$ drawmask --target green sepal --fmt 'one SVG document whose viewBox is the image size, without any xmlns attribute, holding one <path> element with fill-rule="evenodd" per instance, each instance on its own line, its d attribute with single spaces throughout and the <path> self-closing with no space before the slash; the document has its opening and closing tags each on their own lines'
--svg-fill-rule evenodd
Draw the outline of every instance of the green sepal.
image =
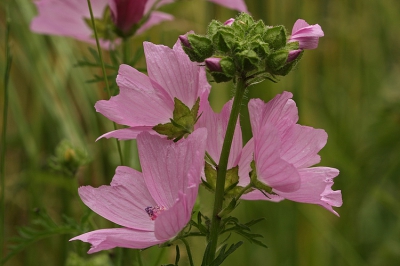
<svg viewBox="0 0 400 266">
<path fill-rule="evenodd" d="M 264 22 L 261 20 L 258 21 L 254 23 L 253 21 L 253 25 L 249 28 L 248 33 L 248 37 L 260 35 L 261 37 L 264 33 L 266 28 Z"/>
<path fill-rule="evenodd" d="M 187 47 L 183 45 L 182 46 L 183 49 L 189 57 L 191 61 L 199 62 L 203 62 L 205 59 L 210 57 L 213 55 L 214 51 L 213 45 L 210 39 L 209 40 L 206 36 L 202 36 L 194 34 L 188 34 L 187 37 L 191 47 Z"/>
<path fill-rule="evenodd" d="M 235 40 L 235 36 L 234 29 L 230 27 L 220 27 L 218 31 L 213 36 L 212 40 L 214 44 L 215 46 L 216 44 L 216 50 L 221 52 L 226 53 L 230 52 L 236 45 Z"/>
<path fill-rule="evenodd" d="M 302 57 L 304 53 L 304 51 L 302 51 L 297 57 L 297 58 L 292 61 L 288 63 L 284 66 L 276 71 L 275 72 L 276 75 L 279 75 L 284 76 L 288 74 L 293 68 L 294 67 L 295 67 Z"/>
<path fill-rule="evenodd" d="M 173 117 L 170 123 L 163 124 L 159 124 L 153 127 L 153 130 L 162 135 L 166 135 L 168 139 L 173 139 L 175 142 L 179 140 L 192 132 L 194 125 L 198 119 L 197 115 L 199 108 L 200 99 L 198 98 L 192 109 L 190 109 L 178 99 L 174 97 L 174 106 Z"/>
<path fill-rule="evenodd" d="M 284 26 L 280 25 L 281 26 L 277 26 L 271 27 L 266 29 L 264 36 L 264 41 L 269 44 L 271 48 L 277 50 L 286 46 L 287 40 L 287 36 L 286 31 Z"/>
<path fill-rule="evenodd" d="M 227 170 L 224 187 L 225 195 L 230 197 L 234 197 L 236 195 L 241 191 L 242 187 L 238 187 L 237 185 L 239 181 L 238 168 L 238 166 L 237 166 Z M 217 170 L 209 164 L 207 163 L 206 162 L 204 170 L 206 178 L 206 181 L 202 180 L 204 185 L 211 191 L 215 191 L 216 187 L 217 175 Z"/>
<path fill-rule="evenodd" d="M 221 27 L 224 27 L 224 24 L 221 22 L 216 20 L 212 20 L 210 24 L 208 25 L 207 34 L 207 35 L 209 39 L 213 39 L 213 36 L 218 32 Z"/>
<path fill-rule="evenodd" d="M 268 56 L 266 63 L 267 67 L 271 70 L 273 74 L 278 74 L 275 72 L 285 66 L 288 58 L 289 51 L 285 49 L 282 49 L 280 50 L 275 51 Z"/>
<path fill-rule="evenodd" d="M 240 67 L 242 71 L 250 71 L 258 68 L 259 62 L 259 58 L 257 54 L 257 53 L 252 50 L 245 50 L 241 52 L 236 54 L 236 56 L 239 62 Z"/>
<path fill-rule="evenodd" d="M 236 67 L 234 61 L 229 57 L 225 57 L 220 60 L 220 62 L 221 68 L 224 74 L 228 77 L 234 77 L 236 72 Z"/>
<path fill-rule="evenodd" d="M 217 172 L 210 164 L 206 163 L 205 162 L 205 166 L 204 170 L 206 178 L 207 184 L 209 185 L 206 185 L 207 188 L 213 191 L 215 191 L 216 187 Z"/>
<path fill-rule="evenodd" d="M 255 163 L 254 159 L 251 163 L 251 169 L 252 169 L 249 174 L 250 176 L 251 183 L 253 188 L 263 191 L 264 191 L 270 194 L 276 194 L 272 192 L 272 188 L 258 180 L 257 175 Z"/>
</svg>

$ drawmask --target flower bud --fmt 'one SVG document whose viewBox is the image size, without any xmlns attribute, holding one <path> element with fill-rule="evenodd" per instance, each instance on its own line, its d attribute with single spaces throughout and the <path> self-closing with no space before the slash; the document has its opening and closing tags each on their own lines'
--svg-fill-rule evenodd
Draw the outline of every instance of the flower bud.
<svg viewBox="0 0 400 266">
<path fill-rule="evenodd" d="M 145 6 L 148 0 L 139 0 L 135 1 L 125 0 L 110 0 L 109 4 L 111 12 L 111 16 L 114 23 L 122 36 L 129 36 L 133 27 L 140 22 L 144 15 Z"/>
<path fill-rule="evenodd" d="M 179 36 L 180 42 L 181 40 L 182 47 L 185 52 L 189 57 L 191 61 L 202 62 L 207 58 L 211 56 L 212 56 L 214 50 L 213 47 L 212 42 L 207 37 L 194 34 L 186 34 L 188 35 L 183 35 Z"/>
<path fill-rule="evenodd" d="M 208 69 L 212 72 L 222 72 L 222 68 L 220 64 L 221 58 L 208 58 L 205 60 L 205 64 Z"/>
<path fill-rule="evenodd" d="M 297 50 L 293 50 L 289 52 L 287 60 L 287 63 L 291 62 L 297 58 L 302 51 L 303 50 L 299 49 Z"/>
<path fill-rule="evenodd" d="M 224 23 L 225 26 L 231 26 L 235 20 L 234 18 L 231 18 L 226 21 Z"/>
<path fill-rule="evenodd" d="M 182 46 L 184 46 L 191 49 L 192 48 L 188 39 L 187 35 L 181 35 L 180 34 L 179 39 L 181 42 Z"/>
<path fill-rule="evenodd" d="M 225 58 L 209 58 L 205 60 L 205 64 L 208 69 L 216 82 L 218 83 L 221 82 L 225 82 L 230 80 L 234 77 L 236 70 L 235 64 L 234 63 L 232 59 L 228 57 L 223 57 Z"/>
<path fill-rule="evenodd" d="M 288 59 L 288 55 L 289 53 L 287 50 L 283 49 L 282 50 L 278 50 L 270 54 L 267 61 L 266 60 L 267 66 L 270 70 L 271 70 L 273 74 L 276 74 L 276 71 L 285 66 L 286 63 Z"/>
</svg>

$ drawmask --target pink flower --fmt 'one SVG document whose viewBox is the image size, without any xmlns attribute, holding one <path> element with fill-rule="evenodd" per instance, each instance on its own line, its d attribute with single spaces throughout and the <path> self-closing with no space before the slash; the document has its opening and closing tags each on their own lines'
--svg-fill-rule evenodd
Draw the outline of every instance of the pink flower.
<svg viewBox="0 0 400 266">
<path fill-rule="evenodd" d="M 248 13 L 247 7 L 244 1 L 245 0 L 210 0 L 208 1 L 213 2 L 231 9 L 233 9 L 237 10 L 241 12 L 246 12 Z"/>
<path fill-rule="evenodd" d="M 128 167 L 122 166 L 118 167 L 110 186 L 103 186 L 96 188 L 89 186 L 79 187 L 79 195 L 84 203 L 95 212 L 107 219 L 124 227 L 97 230 L 80 235 L 71 239 L 89 242 L 92 246 L 88 253 L 92 253 L 117 247 L 140 249 L 162 243 L 174 238 L 187 224 L 190 220 L 194 204 L 197 196 L 200 177 L 204 163 L 204 153 L 207 129 L 198 129 L 185 139 L 175 143 L 147 133 L 140 134 L 137 139 L 142 169 L 142 173 Z"/>
<path fill-rule="evenodd" d="M 155 134 L 152 129 L 155 125 L 167 123 L 173 118 L 174 104 L 174 97 L 183 102 L 187 107 L 192 108 L 200 96 L 200 109 L 198 113 L 200 114 L 205 101 L 207 101 L 210 90 L 210 86 L 207 81 L 204 68 L 191 61 L 182 49 L 179 39 L 172 49 L 162 45 L 155 45 L 148 42 L 144 42 L 144 48 L 147 65 L 148 76 L 127 65 L 121 65 L 119 71 L 117 78 L 117 83 L 120 89 L 120 93 L 109 100 L 102 100 L 97 102 L 95 106 L 96 110 L 111 120 L 130 127 L 110 132 L 101 136 L 108 138 L 113 137 L 121 140 L 134 139 L 140 132 L 149 131 Z"/>
<path fill-rule="evenodd" d="M 220 113 L 215 113 L 207 101 L 204 107 L 202 114 L 195 126 L 197 128 L 206 128 L 208 133 L 208 137 L 206 143 L 206 150 L 213 160 L 218 163 L 220 158 L 222 148 L 228 122 L 232 106 L 232 100 L 226 103 Z M 243 145 L 242 144 L 242 134 L 239 122 L 239 120 L 236 125 L 230 153 L 228 163 L 228 169 L 237 166 L 239 161 Z"/>
<path fill-rule="evenodd" d="M 38 33 L 59 35 L 72 37 L 80 40 L 94 44 L 95 43 L 93 31 L 84 19 L 90 19 L 90 14 L 86 1 L 80 0 L 40 0 L 35 2 L 38 9 L 39 15 L 32 20 L 31 25 L 31 30 Z M 98 19 L 102 18 L 105 9 L 109 4 L 111 9 L 114 23 L 124 32 L 134 24 L 138 22 L 143 16 L 149 12 L 154 4 L 154 0 L 127 1 L 113 0 L 91 0 L 94 17 Z M 148 20 L 139 28 L 136 34 L 139 34 L 154 25 L 166 20 L 172 20 L 172 16 L 165 13 L 155 11 L 150 13 Z M 106 38 L 101 38 L 100 42 L 103 48 L 110 48 L 111 41 Z M 161 1 L 160 5 L 171 1 Z"/>
<path fill-rule="evenodd" d="M 306 203 L 318 204 L 337 215 L 332 206 L 338 207 L 342 205 L 341 191 L 332 191 L 333 180 L 339 173 L 338 169 L 326 167 L 310 167 L 321 161 L 318 152 L 326 145 L 327 135 L 324 130 L 303 126 L 297 124 L 298 114 L 295 102 L 291 100 L 292 94 L 288 92 L 284 92 L 267 103 L 257 99 L 250 100 L 249 107 L 253 135 L 253 139 L 249 141 L 243 149 L 239 165 L 239 171 L 240 180 L 239 185 L 246 186 L 249 182 L 250 163 L 254 158 L 258 180 L 272 188 L 273 194 L 269 194 L 267 199 L 260 191 L 256 190 L 242 196 L 243 199 L 252 200 L 266 200 L 279 201 L 283 199 Z"/>
<path fill-rule="evenodd" d="M 298 114 L 295 102 L 291 100 L 292 94 L 286 91 L 267 103 L 257 99 L 250 100 L 249 108 L 253 137 L 243 148 L 240 126 L 236 126 L 235 132 L 228 164 L 228 169 L 239 165 L 239 186 L 246 187 L 250 182 L 251 163 L 254 159 L 258 181 L 272 188 L 273 194 L 268 194 L 268 198 L 257 189 L 240 197 L 246 200 L 262 200 L 279 201 L 286 199 L 298 202 L 316 204 L 320 205 L 337 215 L 331 206 L 338 207 L 342 205 L 341 191 L 332 191 L 333 179 L 340 173 L 337 169 L 326 167 L 309 167 L 320 162 L 319 151 L 326 145 L 327 135 L 324 130 L 298 125 Z M 230 100 L 223 108 L 220 114 L 215 114 L 209 106 L 205 107 L 203 113 L 196 126 L 207 128 L 208 134 L 206 150 L 214 160 L 218 162 L 222 148 L 223 139 L 225 135 L 228 119 L 232 104 Z"/>
<path fill-rule="evenodd" d="M 291 36 L 288 42 L 293 42 L 298 41 L 299 43 L 299 49 L 313 49 L 317 48 L 318 44 L 319 38 L 324 36 L 324 33 L 321 28 L 318 24 L 313 25 L 309 25 L 306 21 L 302 19 L 298 19 L 295 23 L 293 27 Z"/>
<path fill-rule="evenodd" d="M 109 4 L 111 11 L 113 21 L 116 26 L 120 30 L 125 33 L 129 32 L 131 28 L 141 20 L 144 14 L 146 4 L 149 0 L 138 0 L 134 1 L 128 0 L 110 0 Z"/>
</svg>

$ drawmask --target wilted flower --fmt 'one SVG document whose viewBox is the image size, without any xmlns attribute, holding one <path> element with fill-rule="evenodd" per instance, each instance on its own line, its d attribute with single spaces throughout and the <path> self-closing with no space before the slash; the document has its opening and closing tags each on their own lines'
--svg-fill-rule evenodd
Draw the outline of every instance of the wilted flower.
<svg viewBox="0 0 400 266">
<path fill-rule="evenodd" d="M 108 100 L 98 101 L 95 106 L 96 110 L 114 122 L 125 125 L 130 127 L 110 132 L 101 136 L 108 138 L 112 137 L 120 139 L 134 139 L 140 132 L 149 131 L 155 133 L 153 128 L 158 125 L 162 128 L 158 132 L 165 129 L 168 133 L 180 135 L 172 138 L 182 137 L 185 132 L 169 132 L 174 130 L 173 125 L 170 125 L 171 119 L 175 119 L 174 123 L 180 124 L 184 127 L 192 127 L 197 118 L 197 114 L 201 114 L 203 102 L 208 100 L 210 86 L 207 81 L 204 68 L 195 63 L 191 62 L 182 49 L 179 40 L 172 49 L 162 45 L 156 45 L 144 41 L 144 49 L 147 65 L 148 76 L 127 65 L 121 65 L 117 78 L 117 83 L 120 89 L 120 93 Z M 188 112 L 181 115 L 182 121 L 177 121 L 177 109 L 178 105 Z M 196 108 L 199 108 L 197 113 Z"/>
<path fill-rule="evenodd" d="M 207 133 L 206 129 L 198 129 L 185 139 L 175 143 L 147 133 L 140 134 L 137 139 L 138 147 L 142 169 L 142 173 L 128 167 L 122 166 L 118 167 L 110 186 L 102 186 L 98 188 L 87 186 L 79 187 L 79 194 L 83 202 L 95 212 L 107 219 L 124 227 L 97 230 L 80 235 L 71 239 L 89 242 L 92 246 L 88 253 L 92 253 L 117 247 L 140 249 L 166 242 L 177 236 L 190 220 L 194 204 L 197 196 L 201 173 L 204 162 L 203 158 Z"/>
</svg>

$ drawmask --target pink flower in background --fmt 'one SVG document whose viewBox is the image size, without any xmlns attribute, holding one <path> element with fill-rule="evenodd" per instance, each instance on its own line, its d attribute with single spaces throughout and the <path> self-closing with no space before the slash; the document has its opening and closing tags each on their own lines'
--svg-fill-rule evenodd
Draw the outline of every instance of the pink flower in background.
<svg viewBox="0 0 400 266">
<path fill-rule="evenodd" d="M 332 206 L 338 207 L 342 205 L 341 191 L 332 191 L 333 180 L 339 173 L 338 169 L 326 167 L 309 167 L 321 161 L 318 152 L 326 145 L 327 135 L 324 130 L 298 125 L 298 114 L 295 102 L 291 100 L 292 94 L 285 91 L 266 104 L 257 98 L 249 101 L 249 110 L 253 136 L 243 149 L 239 165 L 239 172 L 240 180 L 239 185 L 246 186 L 249 182 L 250 163 L 254 158 L 258 180 L 272 188 L 277 195 L 271 194 L 267 197 L 257 190 L 241 196 L 245 200 L 266 200 L 279 201 L 283 199 L 306 203 L 318 204 L 337 215 Z"/>
<path fill-rule="evenodd" d="M 95 43 L 93 31 L 84 19 L 90 19 L 90 15 L 87 2 L 82 0 L 40 0 L 34 2 L 38 9 L 38 16 L 33 19 L 31 23 L 31 30 L 38 33 L 59 35 L 72 37 L 80 40 L 94 44 Z M 135 23 L 139 22 L 142 17 L 150 11 L 155 2 L 154 0 L 125 1 L 117 0 L 92 0 L 91 3 L 94 17 L 98 19 L 102 18 L 105 8 L 110 5 L 111 12 L 114 23 L 123 32 L 128 31 Z M 171 15 L 157 11 L 153 11 L 146 22 L 137 30 L 136 34 L 139 34 L 154 25 L 166 20 L 170 20 L 174 19 Z M 110 40 L 102 36 L 100 42 L 103 48 L 110 48 Z M 157 5 L 165 4 L 172 1 L 162 1 Z"/>
<path fill-rule="evenodd" d="M 231 9 L 237 10 L 241 12 L 248 12 L 247 7 L 244 1 L 245 0 L 210 0 L 208 1 L 213 2 Z"/>
<path fill-rule="evenodd" d="M 140 134 L 137 138 L 138 147 L 142 169 L 142 173 L 128 167 L 122 166 L 118 167 L 110 186 L 103 186 L 96 188 L 89 186 L 79 187 L 79 194 L 83 202 L 95 212 L 107 219 L 124 227 L 97 230 L 80 235 L 71 239 L 89 242 L 92 246 L 88 253 L 92 253 L 117 247 L 140 249 L 166 242 L 176 236 L 187 224 L 191 218 L 192 210 L 197 196 L 200 177 L 204 164 L 205 143 L 207 134 L 206 129 L 197 129 L 188 138 L 175 143 L 147 133 Z"/>
<path fill-rule="evenodd" d="M 161 124 L 168 123 L 173 116 L 174 102 L 175 97 L 184 103 L 187 107 L 192 108 L 200 96 L 200 106 L 199 115 L 202 111 L 204 102 L 208 101 L 208 97 L 210 90 L 210 86 L 207 81 L 205 70 L 196 63 L 191 61 L 182 49 L 179 39 L 172 49 L 162 45 L 155 45 L 148 42 L 144 42 L 144 49 L 147 65 L 148 76 L 127 65 L 121 65 L 119 71 L 117 78 L 117 83 L 120 89 L 120 93 L 109 100 L 102 100 L 97 102 L 95 106 L 96 110 L 108 118 L 116 123 L 129 126 L 129 128 L 120 129 L 103 135 L 102 137 L 110 138 L 111 137 L 123 140 L 130 139 L 134 139 L 140 132 L 147 131 L 155 133 L 152 128 L 156 125 Z"/>
<path fill-rule="evenodd" d="M 144 14 L 146 4 L 149 0 L 137 0 L 133 1 L 129 0 L 113 0 L 108 2 L 109 4 L 112 16 L 113 21 L 116 26 L 120 30 L 125 33 L 129 32 L 133 25 L 137 24 L 142 18 Z"/>
</svg>

